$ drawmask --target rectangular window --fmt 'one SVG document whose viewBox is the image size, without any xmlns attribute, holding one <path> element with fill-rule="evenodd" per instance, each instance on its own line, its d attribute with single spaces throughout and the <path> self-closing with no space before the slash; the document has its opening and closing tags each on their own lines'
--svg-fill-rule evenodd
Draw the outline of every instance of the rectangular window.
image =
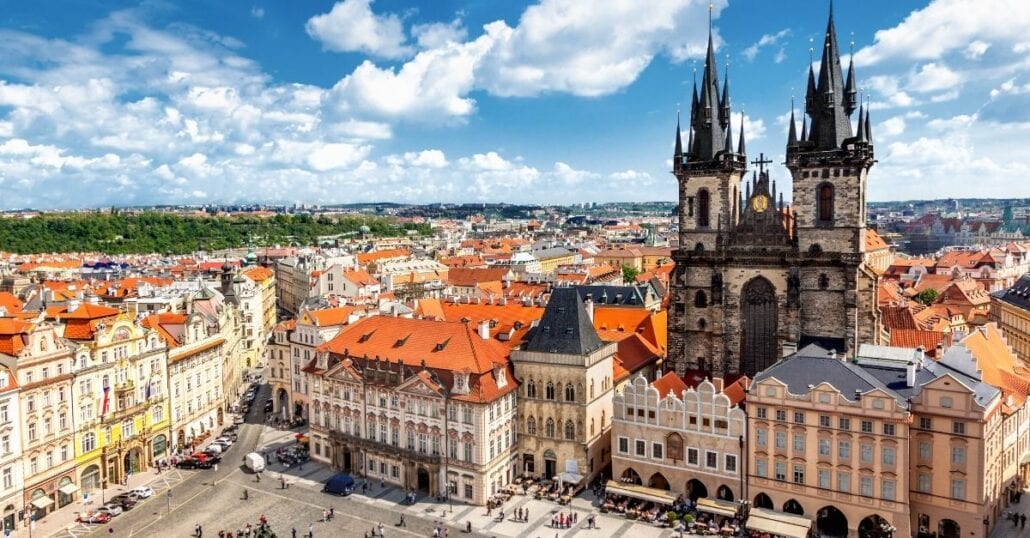
<svg viewBox="0 0 1030 538">
<path fill-rule="evenodd" d="M 873 479 L 870 477 L 860 477 L 860 495 L 867 497 L 873 497 Z"/>
<path fill-rule="evenodd" d="M 953 422 L 953 433 L 959 435 L 965 435 L 965 424 L 961 422 Z"/>
<path fill-rule="evenodd" d="M 850 429 L 850 419 L 846 418 L 840 418 L 838 428 L 841 430 L 849 431 Z"/>
<path fill-rule="evenodd" d="M 635 443 L 635 455 L 643 457 L 646 453 L 646 442 L 638 439 Z"/>
<path fill-rule="evenodd" d="M 767 408 L 765 407 L 757 407 L 756 410 L 756 417 L 759 419 L 766 419 L 767 417 Z"/>
<path fill-rule="evenodd" d="M 850 441 L 838 441 L 838 458 L 842 460 L 849 460 L 851 452 L 850 449 Z"/>
<path fill-rule="evenodd" d="M 687 453 L 687 463 L 693 465 L 698 465 L 699 461 L 699 454 L 698 449 L 694 448 L 688 448 Z"/>
<path fill-rule="evenodd" d="M 663 459 L 663 445 L 660 443 L 652 443 L 652 458 L 657 459 Z"/>
<path fill-rule="evenodd" d="M 706 467 L 713 469 L 718 469 L 718 455 L 716 452 L 706 451 Z"/>
<path fill-rule="evenodd" d="M 805 484 L 805 467 L 802 465 L 797 465 L 797 464 L 793 466 L 793 482 L 797 484 Z"/>
<path fill-rule="evenodd" d="M 927 493 L 931 492 L 932 479 L 930 474 L 923 473 L 918 475 L 917 484 L 917 491 Z"/>
<path fill-rule="evenodd" d="M 775 462 L 775 479 L 781 481 L 786 481 L 786 462 Z"/>
<path fill-rule="evenodd" d="M 864 420 L 860 423 L 861 428 L 861 432 L 866 433 L 873 433 L 873 422 Z"/>
<path fill-rule="evenodd" d="M 793 446 L 794 452 L 803 453 L 805 449 L 805 438 L 804 434 L 795 434 L 793 437 Z"/>
<path fill-rule="evenodd" d="M 763 429 L 756 429 L 756 444 L 761 447 L 765 447 L 767 444 L 767 430 Z"/>
<path fill-rule="evenodd" d="M 895 481 L 891 480 L 883 480 L 881 484 L 881 495 L 883 499 L 888 500 L 895 500 Z"/>
<path fill-rule="evenodd" d="M 781 421 L 785 422 L 786 420 L 786 411 L 781 409 L 777 409 L 775 414 L 776 418 L 777 421 Z"/>
<path fill-rule="evenodd" d="M 830 471 L 825 469 L 820 469 L 818 472 L 818 487 L 822 489 L 830 489 L 831 485 Z"/>
<path fill-rule="evenodd" d="M 760 477 L 767 477 L 767 460 L 761 459 L 756 461 L 756 475 Z"/>
<path fill-rule="evenodd" d="M 932 456 L 932 446 L 930 442 L 926 441 L 920 441 L 918 444 L 918 455 L 919 459 L 923 461 L 927 461 L 931 460 Z"/>
<path fill-rule="evenodd" d="M 822 438 L 818 442 L 818 450 L 820 456 L 831 456 L 831 443 L 829 439 Z"/>
<path fill-rule="evenodd" d="M 737 456 L 730 454 L 725 454 L 724 469 L 727 472 L 736 472 L 737 468 Z"/>
<path fill-rule="evenodd" d="M 628 454 L 628 438 L 623 437 L 619 437 L 618 442 L 619 452 L 623 454 Z"/>
<path fill-rule="evenodd" d="M 888 436 L 895 436 L 895 424 L 884 423 L 882 426 L 883 435 Z"/>
<path fill-rule="evenodd" d="M 794 412 L 793 417 L 793 419 L 794 423 L 799 424 L 804 424 L 805 422 L 805 413 L 801 412 Z"/>
<path fill-rule="evenodd" d="M 932 419 L 928 417 L 919 417 L 919 429 L 930 430 L 932 429 Z"/>
<path fill-rule="evenodd" d="M 831 427 L 831 417 L 826 415 L 819 415 L 819 426 L 825 428 Z"/>
<path fill-rule="evenodd" d="M 964 465 L 966 460 L 964 447 L 952 447 L 952 453 L 951 458 L 952 464 L 957 465 Z"/>
<path fill-rule="evenodd" d="M 839 471 L 837 474 L 837 482 L 838 484 L 837 489 L 842 492 L 850 492 L 850 474 L 847 472 Z"/>
<path fill-rule="evenodd" d="M 951 484 L 951 497 L 956 499 L 965 500 L 965 480 L 961 479 L 952 479 Z"/>
<path fill-rule="evenodd" d="M 881 456 L 882 464 L 886 466 L 895 466 L 895 448 L 886 446 L 881 448 Z"/>
<path fill-rule="evenodd" d="M 786 449 L 786 442 L 787 437 L 786 432 L 778 431 L 775 434 L 775 448 L 780 449 Z"/>
<path fill-rule="evenodd" d="M 873 460 L 873 445 L 862 443 L 864 444 L 860 444 L 860 461 L 863 463 L 871 463 Z"/>
</svg>

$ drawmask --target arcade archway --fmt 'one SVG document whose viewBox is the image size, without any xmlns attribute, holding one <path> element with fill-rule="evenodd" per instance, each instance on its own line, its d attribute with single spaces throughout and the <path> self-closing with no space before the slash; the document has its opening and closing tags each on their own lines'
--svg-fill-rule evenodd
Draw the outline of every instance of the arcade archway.
<svg viewBox="0 0 1030 538">
<path fill-rule="evenodd" d="M 816 521 L 816 529 L 820 536 L 828 538 L 846 538 L 848 534 L 848 523 L 846 517 L 840 510 L 833 506 L 827 506 L 818 510 Z"/>
</svg>

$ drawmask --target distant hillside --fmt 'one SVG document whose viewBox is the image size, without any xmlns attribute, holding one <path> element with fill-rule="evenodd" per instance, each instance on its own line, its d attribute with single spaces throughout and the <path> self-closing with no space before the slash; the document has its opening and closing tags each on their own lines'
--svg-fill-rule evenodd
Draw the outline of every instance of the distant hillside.
<svg viewBox="0 0 1030 538">
<path fill-rule="evenodd" d="M 163 213 L 149 212 L 140 214 L 66 214 L 44 215 L 26 219 L 16 218 L 0 219 L 0 251 L 26 253 L 98 251 L 113 254 L 148 253 L 165 253 L 182 254 L 202 250 L 213 250 L 246 246 L 251 241 L 259 245 L 296 243 L 302 245 L 313 245 L 318 237 L 359 232 L 361 226 L 367 226 L 371 234 L 378 236 L 402 235 L 411 229 L 428 234 L 428 226 L 400 225 L 388 218 L 338 218 L 304 215 L 278 215 L 268 218 L 246 217 L 187 217 Z"/>
</svg>

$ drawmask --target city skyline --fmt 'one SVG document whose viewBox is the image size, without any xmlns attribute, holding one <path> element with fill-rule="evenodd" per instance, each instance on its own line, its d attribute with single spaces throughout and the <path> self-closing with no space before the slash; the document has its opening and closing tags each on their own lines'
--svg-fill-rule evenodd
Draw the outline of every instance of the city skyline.
<svg viewBox="0 0 1030 538">
<path fill-rule="evenodd" d="M 700 68 L 708 31 L 709 3 L 670 1 L 638 14 L 631 3 L 613 3 L 604 10 L 558 0 L 504 7 L 443 1 L 428 8 L 411 2 L 347 0 L 304 7 L 259 2 L 212 8 L 193 3 L 79 4 L 72 6 L 14 6 L 0 22 L 0 188 L 7 190 L 0 209 L 215 203 L 488 202 L 558 203 L 675 200 L 676 180 L 670 173 L 677 106 L 687 114 L 693 68 Z M 1010 179 L 1030 173 L 1030 160 L 1017 150 L 1030 136 L 1030 119 L 1021 105 L 1030 89 L 1029 43 L 1018 32 L 1030 24 L 1030 6 L 1002 0 L 969 14 L 963 2 L 937 0 L 908 10 L 882 1 L 875 6 L 839 1 L 833 7 L 842 52 L 853 39 L 858 80 L 870 108 L 878 165 L 868 179 L 870 201 L 958 197 L 1023 197 L 1030 189 Z M 821 44 L 828 5 L 714 2 L 711 13 L 720 76 L 729 71 L 735 130 L 743 120 L 751 160 L 761 152 L 782 163 L 791 98 L 801 102 L 810 43 Z M 787 171 L 777 164 L 772 178 L 789 185 Z"/>
</svg>

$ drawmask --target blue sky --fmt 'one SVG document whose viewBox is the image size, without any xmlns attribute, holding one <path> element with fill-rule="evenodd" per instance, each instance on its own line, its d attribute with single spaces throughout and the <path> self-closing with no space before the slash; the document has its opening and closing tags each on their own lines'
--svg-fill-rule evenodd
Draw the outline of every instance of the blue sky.
<svg viewBox="0 0 1030 538">
<path fill-rule="evenodd" d="M 692 78 L 707 39 L 709 2 L 692 0 L 633 1 L 540 0 L 536 2 L 356 0 L 305 2 L 128 2 L 69 0 L 61 2 L 9 3 L 0 19 L 0 207 L 58 208 L 171 203 L 263 202 L 286 203 L 508 201 L 550 203 L 676 199 L 676 184 L 669 171 L 677 106 L 686 114 Z M 974 196 L 995 197 L 1030 196 L 1030 36 L 1030 3 L 1020 0 L 836 1 L 834 10 L 841 51 L 853 40 L 858 79 L 870 102 L 878 163 L 869 178 L 871 200 Z M 810 45 L 821 46 L 829 5 L 810 1 L 721 0 L 713 8 L 719 73 L 729 67 L 733 111 L 744 116 L 750 159 L 760 152 L 782 162 L 791 94 L 802 100 Z M 786 184 L 786 171 L 778 166 L 773 174 Z"/>
</svg>

